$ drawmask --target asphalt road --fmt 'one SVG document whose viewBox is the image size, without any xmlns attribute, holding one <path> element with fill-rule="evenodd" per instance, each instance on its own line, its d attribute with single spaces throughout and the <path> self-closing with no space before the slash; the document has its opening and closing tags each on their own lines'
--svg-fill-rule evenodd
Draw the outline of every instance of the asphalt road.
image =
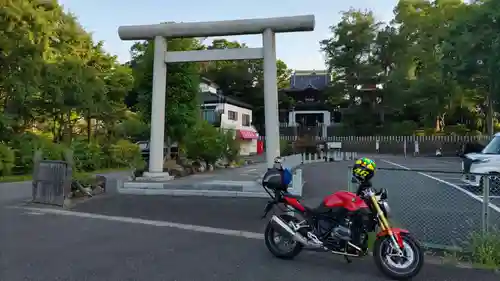
<svg viewBox="0 0 500 281">
<path fill-rule="evenodd" d="M 408 158 L 397 156 L 384 156 L 370 155 L 377 163 L 378 171 L 373 181 L 375 187 L 388 189 L 389 201 L 395 223 L 412 231 L 418 238 L 429 246 L 436 247 L 444 247 L 467 246 L 472 232 L 477 232 L 481 230 L 483 212 L 483 200 L 478 191 L 464 185 L 460 180 L 461 174 L 460 170 L 461 164 L 457 159 L 437 159 L 428 157 Z M 304 177 L 307 181 L 303 191 L 307 198 L 314 198 L 315 203 L 319 202 L 322 196 L 333 191 L 347 189 L 348 181 L 348 165 L 352 165 L 352 161 L 344 161 L 346 162 L 310 164 L 304 172 Z M 489 211 L 489 221 L 490 225 L 500 226 L 500 199 L 492 195 Z M 421 173 L 407 169 L 418 169 Z"/>
<path fill-rule="evenodd" d="M 69 213 L 55 214 L 48 209 L 33 211 L 0 207 L 0 270 L 0 280 L 14 281 L 21 280 L 51 281 L 56 280 L 138 280 L 181 281 L 288 280 L 292 279 L 361 281 L 368 280 L 388 280 L 378 272 L 370 258 L 360 260 L 348 265 L 340 258 L 331 255 L 305 252 L 292 261 L 282 261 L 271 256 L 261 240 L 261 235 L 268 221 L 259 219 L 266 200 L 259 199 L 120 195 L 103 195 L 79 204 Z M 429 225 L 438 228 L 448 224 L 435 222 L 429 214 L 422 215 L 420 226 L 413 222 L 424 206 L 442 210 L 429 202 L 436 199 L 440 192 L 426 198 L 428 190 L 436 181 L 421 175 L 410 176 L 407 171 L 391 172 L 379 171 L 375 185 L 386 186 L 396 216 L 422 240 L 429 238 L 438 239 L 422 229 Z M 305 166 L 304 203 L 314 206 L 327 194 L 347 188 L 349 161 L 334 163 L 318 163 Z M 416 280 L 435 281 L 450 280 L 498 280 L 498 275 L 488 272 L 427 264 Z M 439 216 L 452 220 L 457 214 L 432 210 Z M 458 217 L 462 217 L 469 212 L 464 207 Z M 428 201 L 415 199 L 415 195 L 423 196 Z M 380 160 L 376 159 L 380 166 L 390 165 Z"/>
<path fill-rule="evenodd" d="M 379 274 L 370 257 L 347 265 L 341 258 L 330 255 L 305 252 L 292 261 L 282 261 L 270 255 L 260 236 L 248 236 L 226 231 L 216 235 L 217 229 L 194 230 L 183 230 L 177 225 L 172 227 L 157 221 L 132 220 L 133 217 L 145 218 L 154 213 L 154 220 L 173 221 L 192 224 L 198 222 L 206 226 L 255 231 L 263 229 L 265 221 L 258 220 L 263 201 L 258 199 L 237 199 L 177 198 L 161 196 L 108 196 L 83 203 L 75 210 L 81 212 L 74 216 L 71 212 L 61 215 L 15 209 L 2 209 L 0 213 L 0 240 L 0 280 L 17 281 L 25 280 L 48 281 L 58 280 L 113 281 L 135 280 L 154 281 L 195 281 L 312 280 L 380 281 L 388 280 Z M 416 280 L 435 281 L 449 280 L 458 281 L 480 280 L 489 281 L 498 280 L 498 275 L 490 272 L 427 264 Z M 91 217 L 82 211 L 112 215 L 125 215 L 129 218 L 101 216 Z"/>
</svg>

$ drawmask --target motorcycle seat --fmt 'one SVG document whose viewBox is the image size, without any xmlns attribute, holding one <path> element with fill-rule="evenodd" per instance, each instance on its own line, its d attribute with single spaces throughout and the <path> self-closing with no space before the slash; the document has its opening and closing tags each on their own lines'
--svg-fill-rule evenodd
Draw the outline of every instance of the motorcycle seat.
<svg viewBox="0 0 500 281">
<path fill-rule="evenodd" d="M 306 210 L 306 212 L 317 215 L 328 213 L 330 210 L 330 209 L 325 207 L 325 206 L 321 204 L 321 205 L 318 206 L 314 208 L 309 207 L 305 206 L 304 207 Z"/>
</svg>

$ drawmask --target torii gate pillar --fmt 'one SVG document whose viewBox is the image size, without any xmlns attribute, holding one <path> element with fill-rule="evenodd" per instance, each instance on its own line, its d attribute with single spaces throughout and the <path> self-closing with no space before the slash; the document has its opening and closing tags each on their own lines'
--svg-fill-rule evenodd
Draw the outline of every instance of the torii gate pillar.
<svg viewBox="0 0 500 281">
<path fill-rule="evenodd" d="M 164 177 L 169 175 L 163 172 L 166 88 L 167 70 L 166 63 L 227 60 L 264 59 L 264 97 L 266 144 L 266 161 L 271 168 L 275 157 L 280 156 L 278 106 L 277 78 L 275 38 L 275 33 L 309 31 L 314 31 L 315 19 L 313 15 L 299 16 L 273 18 L 204 22 L 182 23 L 168 23 L 152 25 L 126 26 L 119 27 L 118 34 L 122 40 L 154 40 L 155 44 L 154 55 L 152 97 L 151 130 L 149 168 L 148 177 Z M 179 38 L 242 35 L 247 34 L 262 34 L 263 42 L 263 48 L 190 51 L 180 52 L 167 52 L 167 44 L 165 38 Z"/>
</svg>

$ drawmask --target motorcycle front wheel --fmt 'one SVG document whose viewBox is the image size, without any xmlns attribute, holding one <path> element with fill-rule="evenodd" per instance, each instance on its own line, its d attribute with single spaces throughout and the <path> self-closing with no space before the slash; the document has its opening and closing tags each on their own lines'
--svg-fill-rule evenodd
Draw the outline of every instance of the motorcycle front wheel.
<svg viewBox="0 0 500 281">
<path fill-rule="evenodd" d="M 272 225 L 269 221 L 265 230 L 264 237 L 266 246 L 271 253 L 275 256 L 282 259 L 292 259 L 300 253 L 303 249 L 303 245 L 295 241 L 290 237 L 282 236 Z M 280 218 L 286 222 L 293 221 L 299 221 L 292 216 L 286 215 L 280 215 Z"/>
<path fill-rule="evenodd" d="M 396 249 L 395 250 L 390 236 L 377 237 L 374 246 L 373 255 L 377 267 L 388 277 L 395 280 L 408 280 L 416 276 L 420 271 L 424 262 L 424 255 L 421 247 L 417 240 L 407 233 L 401 233 L 404 248 L 401 254 Z"/>
</svg>

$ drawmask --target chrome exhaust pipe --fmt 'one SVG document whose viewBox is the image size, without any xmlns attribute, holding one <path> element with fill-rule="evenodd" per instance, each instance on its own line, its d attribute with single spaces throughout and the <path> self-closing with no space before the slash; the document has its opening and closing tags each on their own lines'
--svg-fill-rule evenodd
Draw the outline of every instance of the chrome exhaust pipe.
<svg viewBox="0 0 500 281">
<path fill-rule="evenodd" d="M 298 242 L 306 246 L 314 247 L 318 248 L 323 246 L 322 245 L 310 242 L 310 241 L 299 233 L 290 228 L 287 223 L 277 216 L 273 215 L 270 221 L 275 230 L 277 230 L 280 234 L 291 237 L 293 240 Z"/>
</svg>

